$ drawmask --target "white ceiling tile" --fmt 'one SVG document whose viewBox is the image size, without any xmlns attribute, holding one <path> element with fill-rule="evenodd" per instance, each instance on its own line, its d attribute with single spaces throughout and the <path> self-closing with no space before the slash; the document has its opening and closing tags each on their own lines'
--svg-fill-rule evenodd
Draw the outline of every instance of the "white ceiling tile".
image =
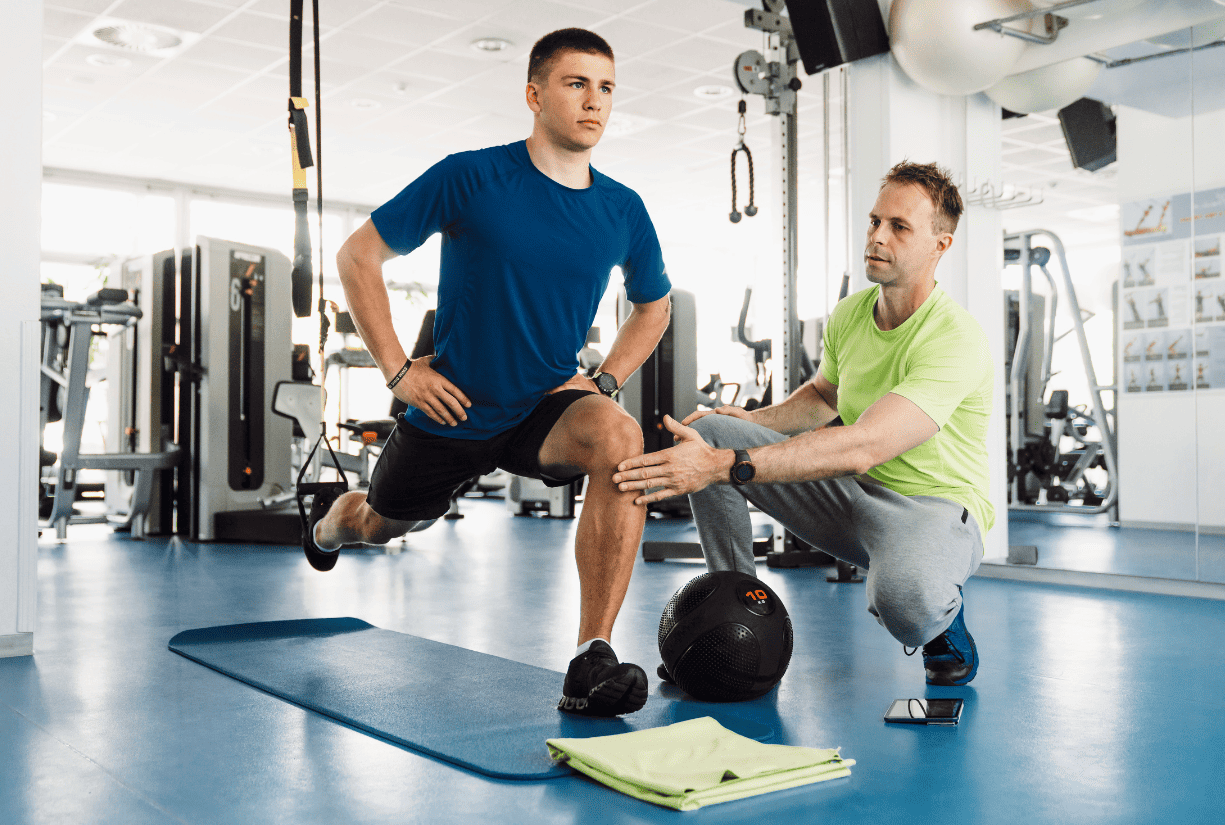
<svg viewBox="0 0 1225 825">
<path fill-rule="evenodd" d="M 202 33 L 213 27 L 233 11 L 231 10 L 188 0 L 176 0 L 170 3 L 163 0 L 124 0 L 108 11 L 108 16 L 131 21 L 151 24 L 196 33 Z"/>
<path fill-rule="evenodd" d="M 44 87 L 43 96 L 43 109 L 59 116 L 64 117 L 83 114 L 94 108 L 97 104 L 97 98 L 86 88 L 77 88 Z M 44 133 L 49 130 L 45 126 Z"/>
<path fill-rule="evenodd" d="M 627 13 L 627 17 L 640 21 L 673 28 L 681 31 L 690 33 L 721 25 L 726 21 L 738 22 L 742 25 L 745 9 L 743 5 L 724 0 L 687 0 L 680 2 L 673 0 L 657 0 L 648 4 L 637 5 Z"/>
<path fill-rule="evenodd" d="M 169 62 L 156 71 L 156 81 L 180 88 L 185 96 L 190 95 L 202 100 L 226 93 L 235 86 L 244 83 L 250 76 L 245 72 L 220 66 L 183 60 Z"/>
<path fill-rule="evenodd" d="M 638 3 L 633 0 L 557 0 L 558 4 L 573 6 L 602 13 L 607 16 L 621 14 Z"/>
<path fill-rule="evenodd" d="M 366 12 L 379 4 L 379 0 L 321 0 L 319 6 L 321 31 L 345 25 L 356 16 Z M 288 0 L 259 0 L 246 7 L 250 11 L 269 14 L 288 21 L 289 4 Z M 311 4 L 306 1 L 303 12 L 304 40 L 312 37 L 311 28 L 313 22 Z"/>
<path fill-rule="evenodd" d="M 394 42 L 424 45 L 446 36 L 455 30 L 456 24 L 454 20 L 403 7 L 382 5 L 348 22 L 343 30 L 356 34 Z"/>
<path fill-rule="evenodd" d="M 47 69 L 56 68 L 94 76 L 100 79 L 122 77 L 136 77 L 160 63 L 162 59 L 139 54 L 122 53 L 99 44 L 97 48 L 80 45 L 72 45 L 61 54 Z M 119 58 L 127 65 L 105 66 L 94 66 L 87 61 L 93 55 L 99 55 L 109 58 Z"/>
<path fill-rule="evenodd" d="M 653 92 L 688 80 L 696 76 L 693 71 L 674 67 L 649 58 L 630 61 L 624 63 L 618 62 L 617 71 L 618 84 L 622 84 L 635 88 Z"/>
<path fill-rule="evenodd" d="M 571 27 L 588 28 L 608 17 L 606 13 L 572 5 L 564 5 L 548 0 L 516 0 L 486 17 L 481 18 L 477 26 L 478 29 L 486 25 L 509 25 L 522 31 L 532 43 L 552 31 Z"/>
<path fill-rule="evenodd" d="M 763 51 L 763 33 L 758 30 L 749 28 L 744 25 L 743 10 L 739 16 L 701 32 L 704 37 L 723 40 L 738 46 L 743 50 L 752 49 Z"/>
<path fill-rule="evenodd" d="M 513 3 L 515 0 L 448 0 L 444 3 L 440 3 L 435 0 L 389 0 L 392 5 L 432 12 L 459 20 L 472 21 L 489 15 Z"/>
<path fill-rule="evenodd" d="M 421 46 L 406 39 L 398 42 L 384 39 L 378 39 L 358 34 L 342 29 L 333 33 L 320 44 L 321 54 L 325 57 L 365 68 L 370 71 L 382 68 L 418 50 Z"/>
<path fill-rule="evenodd" d="M 51 60 L 55 55 L 69 43 L 68 39 L 60 37 L 43 36 L 43 58 L 44 62 Z"/>
<path fill-rule="evenodd" d="M 84 145 L 111 151 L 123 151 L 147 138 L 150 132 L 150 126 L 124 118 L 101 116 L 96 116 L 88 123 L 82 123 L 66 130 L 58 137 L 57 141 L 69 145 Z"/>
<path fill-rule="evenodd" d="M 700 37 L 692 37 L 674 44 L 669 45 L 652 53 L 652 59 L 672 65 L 700 72 L 723 72 L 730 79 L 732 66 L 739 52 L 736 48 L 722 42 Z"/>
<path fill-rule="evenodd" d="M 278 19 L 271 16 L 244 12 L 218 27 L 212 34 L 229 40 L 234 40 L 266 47 L 288 51 L 288 27 L 285 19 Z"/>
<path fill-rule="evenodd" d="M 287 104 L 288 91 L 287 66 L 282 66 L 270 72 L 266 72 L 252 77 L 248 77 L 243 85 L 234 89 L 234 93 L 242 96 L 273 100 L 279 100 Z M 309 95 L 313 107 L 313 89 L 308 82 L 304 82 L 303 93 Z"/>
<path fill-rule="evenodd" d="M 679 38 L 676 31 L 623 18 L 618 18 L 598 25 L 593 29 L 607 40 L 615 54 L 619 65 L 625 60 L 641 56 L 673 43 Z"/>
<path fill-rule="evenodd" d="M 415 52 L 391 66 L 389 70 L 405 72 L 442 81 L 441 86 L 468 80 L 487 73 L 493 75 L 509 76 L 519 73 L 515 68 L 501 64 L 493 64 L 474 58 L 461 57 L 433 50 L 424 50 Z"/>
<path fill-rule="evenodd" d="M 63 10 L 49 7 L 44 10 L 44 22 L 43 31 L 44 35 L 66 38 L 73 38 L 78 34 L 95 18 L 93 14 Z"/>
<path fill-rule="evenodd" d="M 260 125 L 266 121 L 275 119 L 287 127 L 287 101 L 285 97 L 251 97 L 238 94 L 229 94 L 208 105 L 205 111 L 223 111 L 229 114 L 243 116 L 260 121 Z"/>
<path fill-rule="evenodd" d="M 616 105 L 616 110 L 622 113 L 649 118 L 654 120 L 663 121 L 674 119 L 681 120 L 702 107 L 696 100 L 690 101 L 674 97 L 656 94 L 651 94 L 637 98 L 630 102 Z"/>
<path fill-rule="evenodd" d="M 114 3 L 114 0 L 51 0 L 46 4 L 48 9 L 53 8 L 85 12 L 95 15 L 102 13 Z"/>
<path fill-rule="evenodd" d="M 198 41 L 182 54 L 182 59 L 214 64 L 248 72 L 262 70 L 279 61 L 287 59 L 287 51 L 266 46 L 259 46 L 249 42 L 243 43 L 218 37 L 209 37 Z"/>
<path fill-rule="evenodd" d="M 686 115 L 685 120 L 686 124 L 709 129 L 715 132 L 722 138 L 727 140 L 729 145 L 734 145 L 737 139 L 738 112 L 736 111 L 734 101 L 729 100 L 728 105 L 716 107 L 703 107 Z"/>
</svg>

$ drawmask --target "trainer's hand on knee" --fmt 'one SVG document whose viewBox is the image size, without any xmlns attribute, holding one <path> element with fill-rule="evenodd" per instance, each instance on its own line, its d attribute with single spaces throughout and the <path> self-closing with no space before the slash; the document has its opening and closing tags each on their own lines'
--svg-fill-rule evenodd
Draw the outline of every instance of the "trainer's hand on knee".
<svg viewBox="0 0 1225 825">
<path fill-rule="evenodd" d="M 664 424 L 677 439 L 678 445 L 669 449 L 632 458 L 620 463 L 612 480 L 622 492 L 652 490 L 636 498 L 634 504 L 642 505 L 700 490 L 719 480 L 721 463 L 716 449 L 709 446 L 696 431 L 677 422 L 670 416 L 664 415 Z"/>
<path fill-rule="evenodd" d="M 415 360 L 402 381 L 394 388 L 393 393 L 401 400 L 425 413 L 437 423 L 456 427 L 458 421 L 467 421 L 466 409 L 472 405 L 467 396 L 449 380 L 431 367 L 432 356 L 426 356 Z"/>
<path fill-rule="evenodd" d="M 714 414 L 725 415 L 742 419 L 748 421 L 752 421 L 751 413 L 743 408 L 729 405 L 725 405 L 716 409 L 696 411 L 687 416 L 681 423 L 686 426 L 690 426 L 694 422 L 703 417 Z"/>
</svg>

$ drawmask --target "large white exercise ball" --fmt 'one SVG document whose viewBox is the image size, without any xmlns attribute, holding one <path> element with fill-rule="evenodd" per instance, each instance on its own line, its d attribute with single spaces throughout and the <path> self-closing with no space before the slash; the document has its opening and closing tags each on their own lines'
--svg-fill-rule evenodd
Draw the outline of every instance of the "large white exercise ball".
<svg viewBox="0 0 1225 825">
<path fill-rule="evenodd" d="M 894 0 L 890 10 L 890 29 L 891 51 L 902 69 L 919 85 L 936 92 L 948 95 L 965 95 L 981 91 L 997 83 L 1009 74 L 1027 45 L 1026 41 L 987 30 L 974 31 L 975 24 L 1034 9 L 1027 0 Z M 1008 24 L 1015 28 L 1028 31 L 1032 28 L 1032 18 Z"/>
<path fill-rule="evenodd" d="M 1009 76 L 985 91 L 988 97 L 1007 110 L 1025 114 L 1063 108 L 1084 96 L 1101 72 L 1103 65 L 1084 56 Z"/>
</svg>

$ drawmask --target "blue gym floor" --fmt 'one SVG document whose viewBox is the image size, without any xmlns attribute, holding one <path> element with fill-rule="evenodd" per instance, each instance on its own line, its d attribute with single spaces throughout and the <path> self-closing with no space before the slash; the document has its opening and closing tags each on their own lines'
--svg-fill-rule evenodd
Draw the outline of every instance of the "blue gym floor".
<svg viewBox="0 0 1225 825">
<path fill-rule="evenodd" d="M 977 680 L 967 689 L 926 689 L 919 655 L 911 658 L 866 614 L 862 585 L 827 584 L 824 569 L 772 570 L 761 563 L 758 574 L 781 594 L 796 623 L 796 654 L 777 692 L 741 710 L 778 727 L 778 743 L 835 748 L 857 761 L 851 777 L 682 814 L 619 795 L 581 776 L 533 783 L 494 781 L 377 740 L 169 653 L 165 642 L 182 628 L 305 617 L 354 616 L 380 626 L 563 672 L 571 655 L 578 597 L 571 544 L 575 522 L 511 517 L 497 500 L 463 500 L 464 518 L 412 536 L 405 552 L 347 551 L 331 574 L 314 573 L 297 548 L 184 544 L 159 538 L 138 543 L 96 527 L 71 526 L 67 544 L 44 541 L 39 550 L 39 605 L 34 658 L 0 659 L 0 823 L 596 823 L 711 822 L 1184 823 L 1225 822 L 1225 785 L 1220 774 L 1225 747 L 1225 602 L 973 578 L 966 586 L 967 620 L 983 659 Z M 647 667 L 655 696 L 656 630 L 660 611 L 673 590 L 704 568 L 694 562 L 639 563 L 613 642 L 622 657 Z M 893 698 L 962 695 L 968 704 L 959 728 L 888 727 L 880 718 Z"/>
<path fill-rule="evenodd" d="M 1063 512 L 1015 511 L 1009 514 L 1009 544 L 1014 545 L 1031 545 L 1039 548 L 1037 567 L 1158 578 L 1225 583 L 1225 536 L 1212 533 L 1168 530 L 1131 526 L 1111 527 L 1106 514 L 1090 515 Z"/>
</svg>

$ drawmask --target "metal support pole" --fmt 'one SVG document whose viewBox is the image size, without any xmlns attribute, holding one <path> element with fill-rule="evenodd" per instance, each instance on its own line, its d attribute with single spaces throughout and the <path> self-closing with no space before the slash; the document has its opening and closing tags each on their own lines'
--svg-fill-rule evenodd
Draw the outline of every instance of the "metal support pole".
<svg viewBox="0 0 1225 825">
<path fill-rule="evenodd" d="M 793 95 L 789 110 L 780 112 L 780 163 L 782 175 L 783 279 L 784 338 L 783 343 L 783 383 L 781 400 L 797 390 L 801 382 L 801 357 L 802 339 L 797 307 L 798 227 L 798 144 L 796 108 Z M 785 87 L 795 75 L 795 64 L 786 58 L 792 41 L 787 37 L 782 37 L 780 44 L 779 83 Z"/>
<path fill-rule="evenodd" d="M 1013 479 L 1011 500 L 1015 504 L 1021 501 L 1021 490 L 1024 479 L 1019 464 L 1019 458 L 1025 435 L 1025 404 L 1022 395 L 1022 377 L 1026 372 L 1029 344 L 1029 298 L 1031 290 L 1030 260 L 1031 254 L 1031 236 L 1027 234 L 1022 237 L 1021 261 L 1022 265 L 1022 280 L 1018 298 L 1018 328 L 1009 381 L 1011 404 L 1010 460 L 1016 468 Z"/>
</svg>

